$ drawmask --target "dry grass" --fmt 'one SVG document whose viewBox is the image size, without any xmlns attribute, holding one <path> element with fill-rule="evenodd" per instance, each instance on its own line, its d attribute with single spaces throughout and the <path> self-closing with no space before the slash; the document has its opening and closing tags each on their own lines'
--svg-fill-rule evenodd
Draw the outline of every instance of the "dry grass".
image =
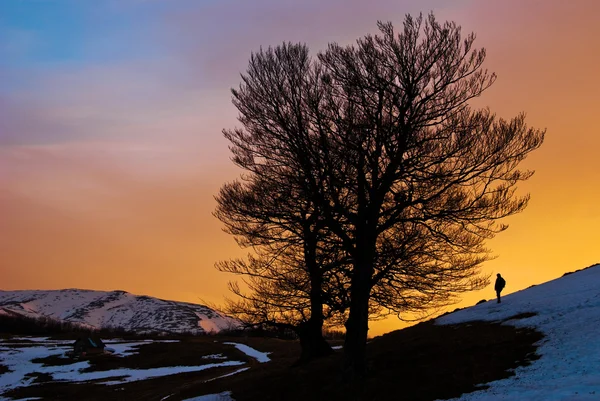
<svg viewBox="0 0 600 401">
<path fill-rule="evenodd" d="M 328 358 L 297 367 L 292 367 L 299 354 L 298 344 L 293 341 L 262 338 L 228 338 L 208 337 L 190 338 L 178 343 L 155 343 L 142 346 L 138 355 L 123 358 L 111 357 L 98 357 L 92 360 L 92 370 L 103 370 L 118 367 L 141 368 L 180 365 L 197 365 L 210 362 L 202 359 L 202 355 L 223 353 L 230 360 L 246 361 L 250 369 L 236 375 L 212 381 L 206 381 L 234 371 L 243 366 L 225 367 L 193 373 L 181 374 L 119 385 L 108 386 L 96 383 L 77 384 L 49 382 L 16 390 L 4 395 L 17 398 L 40 397 L 49 400 L 157 400 L 170 396 L 167 401 L 174 401 L 205 394 L 232 391 L 236 401 L 254 401 L 297 400 L 358 401 L 399 399 L 420 401 L 450 398 L 481 388 L 484 383 L 510 376 L 511 370 L 537 358 L 534 344 L 543 337 L 538 331 L 491 323 L 477 322 L 452 326 L 437 326 L 430 323 L 424 323 L 376 338 L 368 345 L 369 372 L 365 380 L 345 384 L 340 377 L 341 351 Z M 225 341 L 245 343 L 261 351 L 270 351 L 271 362 L 260 364 L 228 345 L 223 345 Z M 38 381 L 44 381 L 48 377 L 38 377 Z"/>
</svg>

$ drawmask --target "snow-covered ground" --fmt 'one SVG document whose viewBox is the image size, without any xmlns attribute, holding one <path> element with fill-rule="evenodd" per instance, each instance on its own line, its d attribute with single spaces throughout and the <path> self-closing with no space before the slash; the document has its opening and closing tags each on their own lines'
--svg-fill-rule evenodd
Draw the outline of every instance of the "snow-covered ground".
<svg viewBox="0 0 600 401">
<path fill-rule="evenodd" d="M 231 392 L 224 392 L 216 394 L 211 394 L 197 397 L 189 398 L 182 401 L 235 401 L 231 396 Z"/>
<path fill-rule="evenodd" d="M 53 380 L 72 382 L 82 382 L 101 379 L 107 379 L 100 384 L 106 385 L 113 385 L 187 372 L 193 372 L 220 367 L 245 365 L 245 362 L 230 360 L 220 354 L 214 354 L 199 356 L 199 364 L 195 366 L 171 366 L 147 369 L 133 369 L 121 368 L 102 371 L 82 372 L 91 366 L 88 361 L 80 361 L 58 366 L 44 366 L 34 360 L 51 356 L 64 356 L 67 351 L 71 350 L 73 341 L 57 340 L 52 340 L 46 337 L 15 337 L 8 339 L 0 340 L 0 364 L 8 368 L 9 372 L 0 375 L 0 401 L 8 401 L 2 394 L 15 388 L 32 385 L 35 378 L 30 375 L 36 373 L 49 374 Z M 154 340 L 146 340 L 131 342 L 120 340 L 107 340 L 117 357 L 127 356 L 137 353 L 141 345 L 147 344 Z M 261 352 L 244 344 L 229 342 L 223 344 L 231 345 L 261 363 L 269 361 L 268 353 Z M 229 392 L 192 399 L 208 401 L 227 401 L 232 399 Z M 244 367 L 210 380 L 214 380 L 234 375 L 250 368 Z M 178 340 L 157 340 L 153 342 L 173 342 Z M 217 360 L 210 363 L 201 363 L 207 360 Z M 65 362 L 70 362 L 65 356 Z"/>
<path fill-rule="evenodd" d="M 465 401 L 523 400 L 532 401 L 550 401 L 559 400 L 596 401 L 600 400 L 600 264 L 585 270 L 505 296 L 499 304 L 494 300 L 438 318 L 436 324 L 452 324 L 478 320 L 489 321 L 501 321 L 521 313 L 534 312 L 535 316 L 523 319 L 514 319 L 504 323 L 520 327 L 534 327 L 545 335 L 537 351 L 541 358 L 530 365 L 516 369 L 515 376 L 490 383 L 489 389 L 466 394 L 456 400 Z"/>
<path fill-rule="evenodd" d="M 224 344 L 230 345 L 234 345 L 237 349 L 249 356 L 255 359 L 260 363 L 270 362 L 270 358 L 268 357 L 268 353 L 261 352 L 244 344 L 235 343 L 231 342 L 224 342 Z"/>
<path fill-rule="evenodd" d="M 84 373 L 76 370 L 65 372 L 53 373 L 52 375 L 54 380 L 58 380 L 75 382 L 79 382 L 117 377 L 119 379 L 100 383 L 107 385 L 113 385 L 165 376 L 182 373 L 195 372 L 220 367 L 244 365 L 244 362 L 238 361 L 223 361 L 225 362 L 214 363 L 196 366 L 174 366 L 144 369 L 128 369 L 124 368 L 105 371 L 86 372 Z"/>
</svg>

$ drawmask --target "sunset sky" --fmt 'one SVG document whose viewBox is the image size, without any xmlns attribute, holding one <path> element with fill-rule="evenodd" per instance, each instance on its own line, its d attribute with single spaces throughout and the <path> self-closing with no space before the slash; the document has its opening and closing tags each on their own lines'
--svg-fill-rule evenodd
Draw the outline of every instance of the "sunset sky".
<svg viewBox="0 0 600 401">
<path fill-rule="evenodd" d="M 308 43 L 314 55 L 331 41 L 347 44 L 368 33 L 376 33 L 376 20 L 392 21 L 398 29 L 406 13 L 433 12 L 439 20 L 452 20 L 477 36 L 476 45 L 487 49 L 486 67 L 499 75 L 495 84 L 475 103 L 507 118 L 525 110 L 529 125 L 547 129 L 545 144 L 528 158 L 524 166 L 537 172 L 519 191 L 533 196 L 527 210 L 506 221 L 511 227 L 487 244 L 498 258 L 483 265 L 487 273 L 501 272 L 507 281 L 507 294 L 600 261 L 600 2 L 593 0 L 504 0 L 500 1 L 432 0 L 252 0 L 1 0 L 0 5 L 0 290 L 80 288 L 125 291 L 181 301 L 220 303 L 227 293 L 226 282 L 234 277 L 215 271 L 214 262 L 244 254 L 212 215 L 218 187 L 240 175 L 229 159 L 228 145 L 220 130 L 236 126 L 237 113 L 230 101 L 230 88 L 238 85 L 252 50 L 287 41 Z M 402 326 L 396 318 L 372 324 L 370 334 L 376 335 Z M 494 297 L 493 287 L 464 296 L 463 306 Z"/>
</svg>

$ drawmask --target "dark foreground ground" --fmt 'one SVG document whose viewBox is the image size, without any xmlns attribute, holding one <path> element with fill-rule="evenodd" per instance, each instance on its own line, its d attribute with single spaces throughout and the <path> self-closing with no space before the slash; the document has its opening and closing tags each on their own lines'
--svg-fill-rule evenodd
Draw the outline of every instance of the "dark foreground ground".
<svg viewBox="0 0 600 401">
<path fill-rule="evenodd" d="M 535 343 L 543 337 L 539 332 L 500 324 L 479 322 L 450 326 L 438 326 L 427 322 L 373 339 L 368 345 L 369 374 L 364 381 L 345 383 L 340 378 L 341 349 L 330 357 L 297 367 L 293 366 L 299 354 L 299 345 L 294 341 L 260 338 L 242 338 L 200 337 L 184 338 L 181 342 L 148 344 L 141 347 L 139 354 L 123 358 L 101 356 L 90 359 L 93 370 L 113 369 L 118 367 L 139 368 L 197 364 L 203 355 L 220 353 L 233 360 L 244 361 L 250 369 L 232 376 L 206 381 L 237 370 L 239 366 L 210 369 L 201 372 L 172 375 L 143 381 L 109 386 L 97 383 L 75 383 L 48 382 L 48 377 L 38 376 L 36 385 L 17 389 L 1 395 L 14 398 L 41 397 L 45 400 L 157 400 L 175 401 L 207 394 L 231 391 L 235 401 L 268 401 L 283 400 L 296 401 L 409 400 L 420 401 L 452 398 L 485 387 L 485 383 L 510 376 L 513 368 L 525 365 L 538 358 Z M 247 344 L 262 352 L 270 352 L 271 362 L 261 364 L 230 346 L 222 344 L 225 340 Z M 65 360 L 47 358 L 45 365 L 60 364 Z"/>
</svg>

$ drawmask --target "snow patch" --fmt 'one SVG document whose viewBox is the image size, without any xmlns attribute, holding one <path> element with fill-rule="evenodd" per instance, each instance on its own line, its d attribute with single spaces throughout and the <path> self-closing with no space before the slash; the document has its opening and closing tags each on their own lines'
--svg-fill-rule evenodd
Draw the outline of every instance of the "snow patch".
<svg viewBox="0 0 600 401">
<path fill-rule="evenodd" d="M 249 356 L 256 359 L 260 363 L 270 362 L 270 358 L 268 356 L 269 352 L 261 352 L 244 344 L 235 343 L 231 342 L 224 342 L 223 344 L 229 345 L 233 345 L 239 350 Z"/>
<path fill-rule="evenodd" d="M 205 395 L 186 399 L 181 401 L 236 401 L 232 398 L 230 390 L 226 392 L 221 392 L 223 393 Z"/>
<path fill-rule="evenodd" d="M 213 378 L 206 380 L 205 381 L 205 382 L 209 382 L 212 381 L 226 377 L 232 376 L 234 375 L 250 369 L 249 367 L 245 367 L 224 375 Z"/>
<path fill-rule="evenodd" d="M 221 354 L 212 354 L 208 355 L 202 356 L 202 359 L 227 359 L 227 357 Z"/>
<path fill-rule="evenodd" d="M 65 372 L 52 375 L 54 380 L 64 380 L 72 382 L 78 382 L 102 379 L 111 378 L 120 378 L 116 380 L 100 383 L 106 385 L 113 385 L 120 384 L 153 378 L 167 376 L 181 373 L 196 372 L 219 367 L 236 366 L 243 365 L 245 362 L 235 361 L 228 361 L 224 362 L 196 366 L 182 366 L 164 367 L 145 369 L 128 369 L 124 368 L 93 372 Z"/>
</svg>

